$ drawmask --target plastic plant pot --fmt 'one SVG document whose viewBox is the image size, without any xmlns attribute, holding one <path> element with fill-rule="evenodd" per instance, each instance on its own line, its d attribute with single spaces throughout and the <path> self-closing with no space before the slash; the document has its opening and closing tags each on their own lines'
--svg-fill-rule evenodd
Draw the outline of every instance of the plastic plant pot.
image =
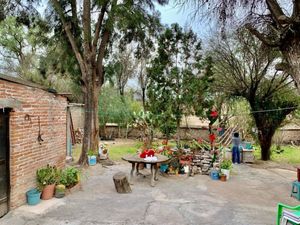
<svg viewBox="0 0 300 225">
<path fill-rule="evenodd" d="M 34 189 L 30 189 L 30 190 L 26 192 L 27 202 L 28 205 L 36 205 L 41 201 L 40 196 L 41 196 L 41 192 L 39 192 L 35 187 Z"/>
<path fill-rule="evenodd" d="M 89 166 L 97 165 L 96 164 L 97 160 L 96 161 L 96 156 L 88 156 L 88 162 Z"/>
<path fill-rule="evenodd" d="M 168 164 L 161 164 L 160 167 L 160 171 L 162 172 L 166 172 L 166 171 L 168 168 Z"/>
</svg>

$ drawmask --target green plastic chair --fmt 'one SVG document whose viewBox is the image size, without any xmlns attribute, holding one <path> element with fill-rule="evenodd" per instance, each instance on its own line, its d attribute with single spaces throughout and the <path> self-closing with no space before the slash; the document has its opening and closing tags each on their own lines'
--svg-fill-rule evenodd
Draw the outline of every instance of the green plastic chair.
<svg viewBox="0 0 300 225">
<path fill-rule="evenodd" d="M 289 224 L 296 225 L 300 224 L 300 220 L 297 219 L 300 218 L 300 205 L 294 207 L 292 206 L 285 205 L 281 203 L 278 204 L 277 219 L 277 225 L 286 225 L 289 221 Z M 284 214 L 284 209 L 288 209 L 285 212 Z"/>
</svg>

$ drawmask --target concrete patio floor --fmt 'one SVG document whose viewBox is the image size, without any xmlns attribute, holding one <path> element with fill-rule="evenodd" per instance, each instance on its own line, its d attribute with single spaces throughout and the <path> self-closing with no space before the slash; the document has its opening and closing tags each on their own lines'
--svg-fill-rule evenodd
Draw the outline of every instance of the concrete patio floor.
<svg viewBox="0 0 300 225">
<path fill-rule="evenodd" d="M 104 224 L 130 225 L 139 224 L 160 224 L 165 225 L 169 224 L 226 225 L 274 225 L 276 217 L 276 206 L 279 201 L 291 205 L 300 205 L 298 201 L 290 197 L 291 183 L 296 178 L 296 173 L 292 171 L 279 169 L 264 169 L 256 168 L 246 165 L 234 165 L 232 178 L 227 182 L 213 181 L 207 176 L 197 175 L 193 177 L 177 176 L 160 177 L 156 187 L 150 187 L 150 177 L 144 178 L 140 176 L 134 179 L 134 183 L 131 194 L 118 194 L 115 190 L 112 177 L 117 171 L 129 172 L 131 164 L 123 162 L 113 166 L 105 168 L 99 165 L 90 168 L 84 172 L 82 191 L 78 191 L 62 199 L 48 200 L 49 207 L 44 208 L 45 202 L 33 208 L 29 206 L 24 206 L 12 211 L 0 219 L 0 224 L 19 225 L 62 225 L 66 224 L 77 225 Z"/>
</svg>

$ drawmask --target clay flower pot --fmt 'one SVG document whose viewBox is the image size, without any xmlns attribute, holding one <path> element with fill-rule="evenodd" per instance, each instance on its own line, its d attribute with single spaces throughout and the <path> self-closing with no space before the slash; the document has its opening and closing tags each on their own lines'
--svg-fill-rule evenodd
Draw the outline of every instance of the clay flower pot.
<svg viewBox="0 0 300 225">
<path fill-rule="evenodd" d="M 43 190 L 42 192 L 42 196 L 40 197 L 44 200 L 47 200 L 52 198 L 54 194 L 55 186 L 55 184 L 50 184 L 52 185 L 46 185 Z"/>
<path fill-rule="evenodd" d="M 220 180 L 224 182 L 227 180 L 227 179 L 225 174 L 221 174 L 220 176 Z"/>
</svg>

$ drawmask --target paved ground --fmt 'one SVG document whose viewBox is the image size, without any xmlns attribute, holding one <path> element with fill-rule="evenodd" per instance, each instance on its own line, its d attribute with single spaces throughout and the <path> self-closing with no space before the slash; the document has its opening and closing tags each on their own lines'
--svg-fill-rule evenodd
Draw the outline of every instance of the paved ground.
<svg viewBox="0 0 300 225">
<path fill-rule="evenodd" d="M 74 193 L 60 200 L 48 200 L 53 206 L 47 210 L 41 210 L 39 215 L 38 210 L 34 210 L 27 207 L 22 207 L 7 214 L 4 218 L 0 219 L 0 224 L 19 225 L 62 225 L 66 224 L 79 225 L 102 224 L 126 224 L 130 225 L 139 224 L 160 224 L 165 225 L 169 224 L 226 225 L 274 225 L 276 217 L 276 203 L 281 202 L 292 205 L 300 204 L 297 200 L 289 197 L 291 183 L 296 177 L 295 172 L 279 169 L 265 169 L 255 168 L 245 165 L 234 166 L 233 175 L 228 182 L 214 181 L 207 176 L 200 175 L 193 177 L 177 176 L 161 177 L 155 188 L 149 186 L 150 179 L 141 177 L 136 178 L 132 187 L 133 192 L 129 194 L 120 194 L 116 193 L 112 179 L 113 174 L 119 171 L 129 172 L 129 164 L 124 163 L 103 169 L 100 164 L 89 169 L 83 183 L 83 190 Z"/>
</svg>

